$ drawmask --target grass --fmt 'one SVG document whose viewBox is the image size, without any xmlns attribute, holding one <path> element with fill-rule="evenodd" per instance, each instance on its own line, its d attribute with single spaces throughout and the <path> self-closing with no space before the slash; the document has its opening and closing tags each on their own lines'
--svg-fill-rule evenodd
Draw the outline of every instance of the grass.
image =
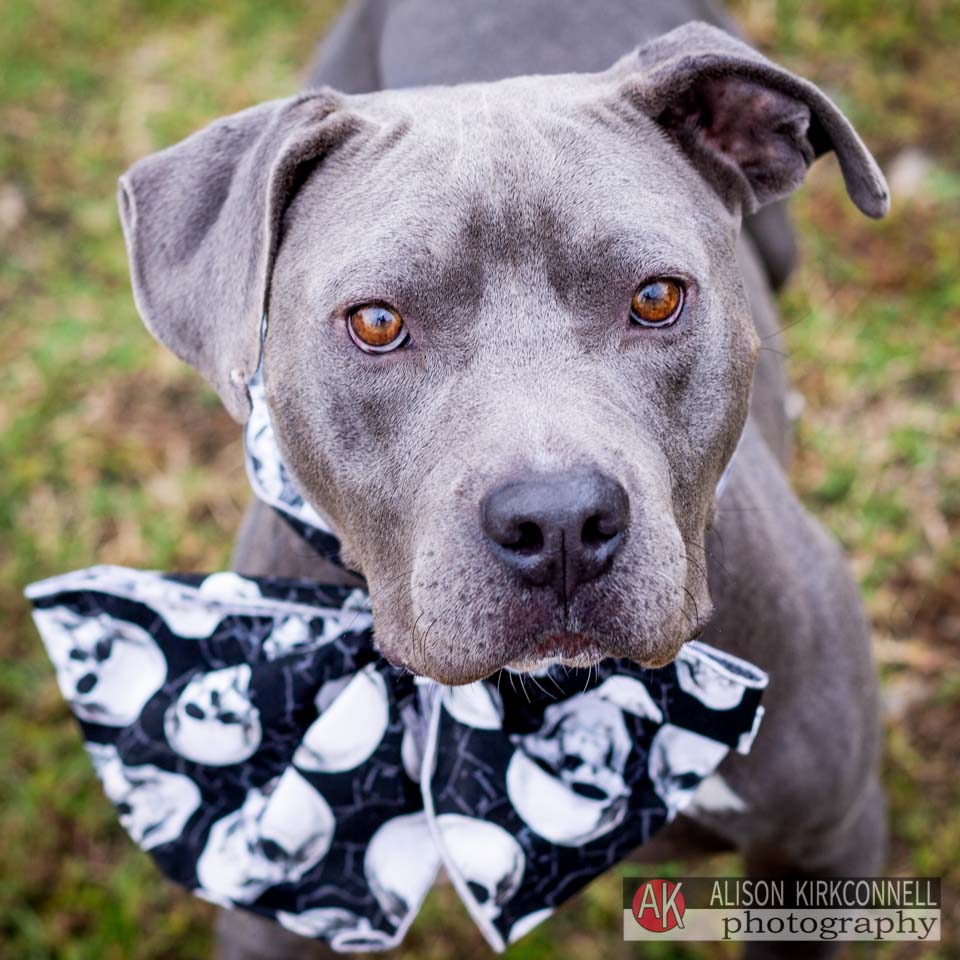
<svg viewBox="0 0 960 960">
<path fill-rule="evenodd" d="M 104 0 L 98 5 L 7 0 L 0 26 L 0 578 L 0 953 L 18 960 L 201 957 L 208 951 L 210 908 L 166 884 L 122 834 L 97 786 L 29 620 L 20 592 L 27 581 L 95 562 L 210 571 L 224 566 L 247 496 L 237 430 L 199 379 L 162 351 L 143 331 L 132 304 L 114 202 L 115 179 L 130 162 L 183 136 L 214 117 L 290 91 L 337 3 L 330 0 L 212 2 Z M 959 5 L 935 0 L 810 0 L 738 0 L 733 6 L 754 42 L 832 92 L 893 176 L 894 210 L 878 225 L 860 218 L 844 196 L 834 161 L 820 161 L 793 205 L 804 261 L 782 301 L 792 379 L 807 403 L 798 431 L 794 481 L 806 503 L 838 536 L 849 553 L 873 622 L 889 718 L 884 774 L 891 803 L 891 870 L 945 877 L 945 942 L 922 951 L 924 958 L 958 957 L 960 870 L 960 383 L 960 100 L 952 86 L 960 34 Z M 558 956 L 632 957 L 618 935 L 618 878 L 611 874 L 511 953 L 526 960 Z M 407 957 L 487 956 L 480 939 L 449 889 L 434 894 L 401 953 Z M 709 958 L 732 955 L 715 944 L 682 949 L 662 945 L 645 956 Z M 919 947 L 861 948 L 857 956 L 920 957 Z M 909 147 L 920 147 L 919 176 L 910 177 Z"/>
</svg>

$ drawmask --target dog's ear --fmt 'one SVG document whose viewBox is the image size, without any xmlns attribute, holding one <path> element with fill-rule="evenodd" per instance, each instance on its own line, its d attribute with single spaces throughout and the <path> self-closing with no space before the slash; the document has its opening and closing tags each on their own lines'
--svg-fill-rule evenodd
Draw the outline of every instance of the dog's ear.
<svg viewBox="0 0 960 960">
<path fill-rule="evenodd" d="M 812 160 L 831 149 L 836 152 L 850 198 L 863 213 L 881 218 L 890 207 L 887 185 L 876 163 L 844 115 L 815 85 L 776 65 L 729 34 L 706 24 L 694 21 L 661 36 L 614 65 L 613 73 L 624 80 L 620 91 L 637 108 L 656 121 L 681 148 L 701 175 L 713 186 L 729 209 L 748 214 L 798 188 Z"/>
<path fill-rule="evenodd" d="M 242 422 L 250 412 L 246 386 L 258 363 L 261 327 L 283 211 L 310 167 L 360 126 L 360 118 L 342 109 L 342 99 L 332 91 L 321 90 L 262 105 L 217 121 L 178 144 L 139 161 L 120 178 L 119 203 L 137 307 L 149 331 L 178 356 L 199 370 L 214 386 L 232 416 Z"/>
</svg>

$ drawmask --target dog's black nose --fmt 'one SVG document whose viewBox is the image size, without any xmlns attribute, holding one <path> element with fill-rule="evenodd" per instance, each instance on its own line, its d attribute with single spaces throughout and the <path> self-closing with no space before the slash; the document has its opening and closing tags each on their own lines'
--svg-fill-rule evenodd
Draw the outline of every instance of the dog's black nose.
<svg viewBox="0 0 960 960">
<path fill-rule="evenodd" d="M 629 501 L 626 491 L 619 482 L 595 469 L 542 475 L 508 483 L 493 490 L 481 503 L 481 526 L 495 555 L 526 582 L 536 586 L 552 586 L 562 603 L 567 602 L 578 585 L 595 579 L 606 570 L 623 541 L 629 518 Z"/>
</svg>

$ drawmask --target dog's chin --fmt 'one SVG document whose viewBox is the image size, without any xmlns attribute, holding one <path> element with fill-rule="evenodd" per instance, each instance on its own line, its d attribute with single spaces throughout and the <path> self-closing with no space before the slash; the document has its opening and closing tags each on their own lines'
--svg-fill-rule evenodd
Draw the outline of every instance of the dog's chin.
<svg viewBox="0 0 960 960">
<path fill-rule="evenodd" d="M 524 673 L 535 673 L 553 665 L 586 670 L 605 660 L 628 660 L 644 668 L 661 668 L 672 661 L 686 641 L 699 634 L 705 624 L 695 613 L 709 611 L 709 599 L 690 610 L 682 601 L 689 593 L 676 598 L 665 593 L 653 594 L 649 603 L 624 602 L 621 590 L 582 590 L 562 615 L 549 596 L 533 594 L 513 600 L 501 596 L 496 604 L 485 598 L 486 606 L 462 604 L 453 609 L 448 596 L 417 597 L 419 610 L 427 610 L 412 621 L 392 615 L 396 609 L 374 610 L 378 646 L 385 659 L 412 672 L 447 685 L 461 685 L 484 679 L 503 669 Z M 427 624 L 421 630 L 414 629 L 417 622 Z"/>
<path fill-rule="evenodd" d="M 592 667 L 608 656 L 603 644 L 590 636 L 580 633 L 551 631 L 535 642 L 530 651 L 504 665 L 504 669 L 519 673 L 538 673 L 556 664 L 575 669 Z"/>
<path fill-rule="evenodd" d="M 561 665 L 569 669 L 588 669 L 607 659 L 628 659 L 645 668 L 656 669 L 667 665 L 674 659 L 682 646 L 698 634 L 677 636 L 672 642 L 664 639 L 654 647 L 639 643 L 623 643 L 611 644 L 609 640 L 584 633 L 551 631 L 538 638 L 525 654 L 505 664 L 504 668 L 517 673 L 536 673 L 544 671 L 554 665 Z"/>
<path fill-rule="evenodd" d="M 520 674 L 539 674 L 558 664 L 568 669 L 589 669 L 608 659 L 627 659 L 644 668 L 655 669 L 665 666 L 675 658 L 683 644 L 698 635 L 684 632 L 675 636 L 661 636 L 655 644 L 635 641 L 616 643 L 607 638 L 588 633 L 552 629 L 532 638 L 520 639 L 512 648 L 519 651 L 518 655 L 491 662 L 481 663 L 457 659 L 453 663 L 431 662 L 430 658 L 416 664 L 395 659 L 381 647 L 381 651 L 388 660 L 416 674 L 450 686 L 462 685 L 488 678 L 501 669 Z"/>
</svg>

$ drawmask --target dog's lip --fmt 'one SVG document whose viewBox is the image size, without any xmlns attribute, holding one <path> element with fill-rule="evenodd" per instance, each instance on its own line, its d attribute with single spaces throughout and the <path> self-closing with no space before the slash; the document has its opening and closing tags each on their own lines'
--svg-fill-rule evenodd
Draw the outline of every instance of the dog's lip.
<svg viewBox="0 0 960 960">
<path fill-rule="evenodd" d="M 540 635 L 522 656 L 504 665 L 505 669 L 521 673 L 536 672 L 558 663 L 571 668 L 586 668 L 596 664 L 610 655 L 595 639 L 586 634 L 573 631 L 554 631 Z"/>
<path fill-rule="evenodd" d="M 547 657 L 572 658 L 581 656 L 588 651 L 598 649 L 595 641 L 583 633 L 566 631 L 551 631 L 540 637 L 532 647 L 531 652 L 534 656 Z"/>
<path fill-rule="evenodd" d="M 618 639 L 590 630 L 565 629 L 553 626 L 539 633 L 516 636 L 511 645 L 513 655 L 508 659 L 491 658 L 455 663 L 448 671 L 436 663 L 410 660 L 394 656 L 379 643 L 378 650 L 391 664 L 424 679 L 451 686 L 459 686 L 494 677 L 501 670 L 521 674 L 536 674 L 557 665 L 572 669 L 591 669 L 606 660 L 627 660 L 639 668 L 657 670 L 673 662 L 685 642 L 701 637 L 702 629 L 697 628 L 675 638 L 673 642 L 644 643 L 641 634 L 632 640 Z"/>
<path fill-rule="evenodd" d="M 628 659 L 640 667 L 653 670 L 662 668 L 674 661 L 680 650 L 686 643 L 701 636 L 702 631 L 698 629 L 686 636 L 675 646 L 669 645 L 658 654 L 651 650 L 645 651 L 643 656 L 638 656 L 639 651 L 614 649 L 603 642 L 602 638 L 575 631 L 550 631 L 537 638 L 523 656 L 504 665 L 505 669 L 517 672 L 536 672 L 557 664 L 570 668 L 586 669 L 595 666 L 605 659 Z"/>
</svg>

